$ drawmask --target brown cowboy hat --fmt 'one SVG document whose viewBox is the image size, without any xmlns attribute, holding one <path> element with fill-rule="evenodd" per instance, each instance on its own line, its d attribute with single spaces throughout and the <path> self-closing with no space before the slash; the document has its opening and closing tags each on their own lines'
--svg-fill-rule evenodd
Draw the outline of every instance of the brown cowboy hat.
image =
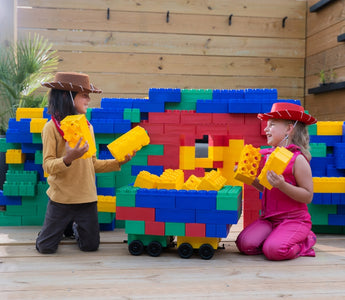
<svg viewBox="0 0 345 300">
<path fill-rule="evenodd" d="M 258 114 L 258 118 L 262 120 L 275 119 L 281 119 L 298 121 L 304 123 L 308 125 L 316 123 L 317 121 L 315 118 L 308 114 L 304 112 L 304 108 L 301 106 L 296 104 L 284 102 L 278 102 L 273 104 L 272 108 L 270 113 Z"/>
<path fill-rule="evenodd" d="M 71 72 L 57 72 L 55 75 L 54 81 L 50 82 L 42 82 L 41 85 L 50 88 L 61 90 L 77 92 L 100 93 L 102 93 L 102 91 L 89 82 L 89 76 L 86 74 Z"/>
</svg>

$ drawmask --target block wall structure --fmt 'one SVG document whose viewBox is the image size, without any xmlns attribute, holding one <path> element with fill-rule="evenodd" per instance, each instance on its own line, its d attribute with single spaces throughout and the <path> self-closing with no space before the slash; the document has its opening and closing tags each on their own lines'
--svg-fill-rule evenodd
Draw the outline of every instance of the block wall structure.
<svg viewBox="0 0 345 300">
<path fill-rule="evenodd" d="M 233 187 L 241 187 L 242 207 L 234 205 L 231 209 L 235 217 L 230 218 L 228 224 L 236 224 L 242 209 L 244 226 L 248 225 L 260 215 L 260 193 L 253 188 L 234 179 L 234 166 L 240 159 L 241 152 L 246 145 L 250 144 L 254 147 L 266 147 L 266 138 L 263 131 L 265 124 L 257 118 L 257 114 L 270 111 L 274 102 L 281 101 L 299 104 L 299 100 L 279 99 L 275 89 L 247 89 L 241 90 L 161 89 L 151 88 L 147 98 L 103 98 L 100 108 L 90 108 L 86 116 L 94 128 L 96 141 L 97 155 L 100 159 L 112 158 L 108 145 L 138 125 L 145 129 L 150 139 L 150 144 L 142 148 L 130 162 L 122 166 L 120 172 L 96 174 L 96 181 L 99 203 L 99 221 L 102 230 L 112 230 L 117 226 L 122 228 L 127 220 L 136 222 L 141 220 L 130 220 L 125 217 L 116 218 L 117 213 L 125 213 L 128 207 L 133 207 L 140 211 L 144 208 L 136 205 L 138 190 L 132 186 L 138 174 L 143 171 L 159 176 L 167 169 L 178 169 L 183 171 L 185 181 L 193 175 L 200 178 L 211 170 L 217 170 L 226 180 L 225 187 L 228 191 Z M 50 119 L 45 109 L 36 114 L 32 114 L 32 109 L 19 109 L 17 113 L 20 118 L 10 120 L 6 139 L 0 140 L 0 151 L 6 153 L 8 169 L 3 189 L 0 196 L 0 204 L 5 206 L 6 210 L 0 212 L 0 225 L 5 226 L 41 225 L 43 222 L 47 199 L 45 192 L 47 188 L 46 177 L 42 168 L 42 144 L 40 132 L 45 122 Z M 309 126 L 313 159 L 311 163 L 314 178 L 315 192 L 313 203 L 309 205 L 315 230 L 343 232 L 345 224 L 345 194 L 343 181 L 345 177 L 344 154 L 344 122 L 322 122 Z M 161 225 L 148 227 L 151 231 L 163 230 Z M 330 190 L 329 185 L 321 184 L 330 179 L 335 190 Z M 209 219 L 216 217 L 206 213 L 204 224 L 208 224 Z M 179 223 L 173 218 L 164 220 L 166 231 L 166 223 Z M 121 191 L 126 188 L 132 191 L 124 196 Z M 200 228 L 192 225 L 191 230 L 200 230 Z M 172 230 L 182 230 L 178 226 Z M 223 226 L 222 235 L 226 231 Z M 223 202 L 219 207 L 225 207 Z M 115 203 L 120 199 L 121 204 Z"/>
</svg>

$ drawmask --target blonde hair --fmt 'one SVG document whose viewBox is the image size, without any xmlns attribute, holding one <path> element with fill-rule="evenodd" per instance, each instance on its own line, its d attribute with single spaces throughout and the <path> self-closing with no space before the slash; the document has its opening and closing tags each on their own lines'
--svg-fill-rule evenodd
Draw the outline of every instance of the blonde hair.
<svg viewBox="0 0 345 300">
<path fill-rule="evenodd" d="M 309 141 L 310 141 L 308 129 L 306 124 L 301 122 L 297 122 L 290 136 L 291 143 L 296 145 L 300 147 L 302 153 L 310 162 L 311 158 L 310 148 Z M 295 121 L 288 121 L 288 123 L 293 123 L 294 125 Z"/>
</svg>

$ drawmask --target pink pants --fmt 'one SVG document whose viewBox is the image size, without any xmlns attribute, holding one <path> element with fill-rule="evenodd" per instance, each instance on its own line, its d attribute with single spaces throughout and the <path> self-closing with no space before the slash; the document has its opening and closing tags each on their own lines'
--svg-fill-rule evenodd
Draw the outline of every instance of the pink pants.
<svg viewBox="0 0 345 300">
<path fill-rule="evenodd" d="M 249 255 L 264 254 L 268 260 L 284 260 L 293 259 L 302 256 L 315 256 L 315 252 L 312 248 L 316 242 L 316 236 L 311 230 L 311 222 L 309 213 L 306 212 L 297 217 L 281 219 L 273 218 L 265 219 L 261 218 L 246 227 L 239 235 L 236 241 L 236 244 L 240 252 Z"/>
</svg>

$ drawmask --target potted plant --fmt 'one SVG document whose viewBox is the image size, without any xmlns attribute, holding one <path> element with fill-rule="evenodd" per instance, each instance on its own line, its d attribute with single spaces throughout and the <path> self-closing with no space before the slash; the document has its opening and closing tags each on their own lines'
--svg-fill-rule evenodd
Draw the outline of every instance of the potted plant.
<svg viewBox="0 0 345 300">
<path fill-rule="evenodd" d="M 35 95 L 34 93 L 40 86 L 40 82 L 50 80 L 53 76 L 52 72 L 56 70 L 58 62 L 58 58 L 55 51 L 52 50 L 52 45 L 46 39 L 35 34 L 33 38 L 28 34 L 28 38 L 21 40 L 7 47 L 0 47 L 0 136 L 4 136 L 8 127 L 8 122 L 10 118 L 14 118 L 18 107 L 42 107 L 46 101 L 46 95 Z M 1 157 L 1 170 L 6 170 L 5 166 L 4 157 Z M 2 188 L 3 180 L 0 173 L 0 188 Z"/>
</svg>

